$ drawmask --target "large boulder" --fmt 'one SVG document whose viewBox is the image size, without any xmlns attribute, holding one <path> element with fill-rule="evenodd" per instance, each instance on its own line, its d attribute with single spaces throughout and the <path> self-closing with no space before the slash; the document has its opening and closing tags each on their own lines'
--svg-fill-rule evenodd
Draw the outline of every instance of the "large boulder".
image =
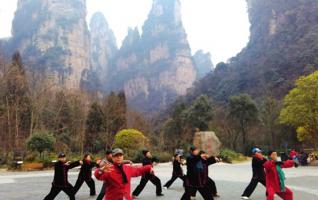
<svg viewBox="0 0 318 200">
<path fill-rule="evenodd" d="M 196 132 L 194 136 L 193 145 L 197 147 L 202 150 L 206 151 L 207 154 L 211 156 L 218 156 L 220 152 L 221 143 L 216 135 L 213 131 L 199 132 L 200 131 Z"/>
</svg>

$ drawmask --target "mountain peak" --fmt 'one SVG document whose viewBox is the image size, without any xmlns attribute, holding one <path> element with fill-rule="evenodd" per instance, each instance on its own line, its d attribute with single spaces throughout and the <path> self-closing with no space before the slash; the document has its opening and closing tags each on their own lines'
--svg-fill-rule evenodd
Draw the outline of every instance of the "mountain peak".
<svg viewBox="0 0 318 200">
<path fill-rule="evenodd" d="M 167 19 L 166 23 L 167 22 L 174 23 L 176 24 L 181 23 L 181 4 L 179 0 L 154 0 L 153 3 L 151 11 L 149 15 L 149 19 L 151 17 L 156 18 L 160 18 Z"/>
</svg>

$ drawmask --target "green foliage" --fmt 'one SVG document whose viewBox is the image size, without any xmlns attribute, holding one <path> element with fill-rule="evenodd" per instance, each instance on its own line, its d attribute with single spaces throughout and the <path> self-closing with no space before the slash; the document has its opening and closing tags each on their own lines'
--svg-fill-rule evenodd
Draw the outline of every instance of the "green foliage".
<svg viewBox="0 0 318 200">
<path fill-rule="evenodd" d="M 232 150 L 228 149 L 222 149 L 220 152 L 220 159 L 221 157 L 224 162 L 232 163 L 234 161 L 241 161 L 246 159 L 243 155 Z"/>
<path fill-rule="evenodd" d="M 297 136 L 300 141 L 309 141 L 317 144 L 318 134 L 318 71 L 317 71 L 307 76 L 301 77 L 296 81 L 296 87 L 289 92 L 284 99 L 284 107 L 281 112 L 279 117 L 280 123 L 292 126 L 297 128 Z"/>
<path fill-rule="evenodd" d="M 87 117 L 86 126 L 86 132 L 89 133 L 90 133 L 90 137 L 94 134 L 96 139 L 96 134 L 100 132 L 102 130 L 103 120 L 103 114 L 102 109 L 98 102 L 94 102 L 91 106 Z M 92 139 L 91 137 L 90 139 Z"/>
<path fill-rule="evenodd" d="M 144 134 L 137 130 L 133 129 L 125 129 L 123 130 L 122 130 L 116 134 L 113 146 L 114 147 L 122 148 L 128 156 L 133 156 L 136 151 L 141 149 L 145 147 L 147 143 L 147 139 L 144 135 Z"/>
<path fill-rule="evenodd" d="M 53 145 L 55 141 L 55 139 L 53 135 L 46 132 L 39 132 L 34 134 L 28 139 L 27 144 L 28 149 L 32 151 L 37 151 L 41 154 L 40 155 L 45 151 L 49 151 L 53 150 Z"/>
<path fill-rule="evenodd" d="M 268 96 L 267 98 L 266 96 L 260 111 L 260 117 L 263 124 L 266 130 L 266 131 L 270 136 L 270 142 L 269 142 L 274 149 L 277 145 L 277 131 L 279 128 L 278 120 L 279 116 L 280 108 L 279 102 L 274 98 L 272 96 Z"/>
<path fill-rule="evenodd" d="M 233 119 L 237 124 L 238 128 L 239 128 L 242 135 L 244 150 L 246 153 L 247 151 L 247 137 L 248 129 L 251 124 L 257 120 L 258 116 L 258 110 L 255 103 L 248 94 L 241 94 L 239 95 L 230 97 L 229 102 L 229 117 Z"/>
<path fill-rule="evenodd" d="M 204 131 L 208 130 L 208 126 L 213 117 L 213 107 L 211 99 L 206 95 L 202 95 L 198 97 L 197 97 L 195 101 L 193 103 L 188 109 L 183 112 L 184 119 L 187 125 L 188 125 L 193 128 L 198 128 L 202 131 Z"/>
<path fill-rule="evenodd" d="M 201 131 L 205 131 L 209 129 L 209 124 L 213 118 L 213 102 L 209 97 L 205 95 L 201 95 L 196 98 L 192 104 L 188 105 L 181 99 L 177 100 L 171 107 L 170 116 L 164 123 L 162 130 L 165 141 L 166 150 L 172 151 L 178 146 L 187 144 L 192 143 L 193 133 L 196 128 L 200 129 Z M 175 138 L 174 140 L 170 140 L 173 135 Z"/>
</svg>

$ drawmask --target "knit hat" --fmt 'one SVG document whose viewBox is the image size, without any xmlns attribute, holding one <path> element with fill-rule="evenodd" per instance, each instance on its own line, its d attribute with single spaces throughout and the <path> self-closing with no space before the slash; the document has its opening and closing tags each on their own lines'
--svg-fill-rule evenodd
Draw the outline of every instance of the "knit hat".
<svg viewBox="0 0 318 200">
<path fill-rule="evenodd" d="M 63 158 L 67 156 L 62 152 L 61 151 L 58 155 L 58 158 Z"/>
<path fill-rule="evenodd" d="M 109 155 L 113 153 L 114 152 L 110 149 L 106 150 L 105 154 L 106 152 L 106 155 Z"/>
<path fill-rule="evenodd" d="M 192 152 L 198 149 L 196 146 L 191 146 L 190 148 L 190 152 Z"/>
</svg>

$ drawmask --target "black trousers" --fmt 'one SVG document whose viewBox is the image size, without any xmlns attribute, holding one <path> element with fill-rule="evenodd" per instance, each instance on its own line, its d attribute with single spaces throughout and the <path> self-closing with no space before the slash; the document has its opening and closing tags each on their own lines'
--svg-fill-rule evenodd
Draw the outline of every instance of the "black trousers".
<svg viewBox="0 0 318 200">
<path fill-rule="evenodd" d="M 215 196 L 217 194 L 217 190 L 216 185 L 213 179 L 209 178 L 208 181 L 208 186 L 211 193 L 212 191 L 212 195 Z"/>
<path fill-rule="evenodd" d="M 75 200 L 74 191 L 72 186 L 66 187 L 60 187 L 52 186 L 50 193 L 43 199 L 46 200 L 54 200 L 57 195 L 62 191 L 66 193 L 69 196 L 70 200 Z"/>
<path fill-rule="evenodd" d="M 173 175 L 171 179 L 169 181 L 165 183 L 164 187 L 165 187 L 169 188 L 173 183 L 175 180 L 179 178 L 183 181 L 185 180 L 184 176 L 181 176 Z"/>
<path fill-rule="evenodd" d="M 257 178 L 258 177 L 253 177 L 250 182 L 249 184 L 242 195 L 243 196 L 250 197 L 252 193 L 253 193 L 255 189 L 258 184 L 259 183 L 260 183 L 266 187 L 266 183 L 265 179 Z"/>
<path fill-rule="evenodd" d="M 149 181 L 153 183 L 156 187 L 156 194 L 158 195 L 162 193 L 161 181 L 160 180 L 157 176 L 153 175 L 149 176 L 143 176 L 141 179 L 140 183 L 133 192 L 132 194 L 135 196 L 138 196 L 142 191 L 148 182 Z"/>
<path fill-rule="evenodd" d="M 104 196 L 105 196 L 106 184 L 105 182 L 104 182 L 100 192 L 96 200 L 103 200 Z"/>
<path fill-rule="evenodd" d="M 207 191 L 214 196 L 217 194 L 217 190 L 215 182 L 209 177 L 208 179 L 207 186 Z M 194 197 L 196 196 L 197 190 L 194 190 L 192 195 L 190 196 Z"/>
<path fill-rule="evenodd" d="M 84 182 L 86 182 L 86 183 L 90 189 L 90 194 L 91 196 L 96 195 L 95 184 L 94 180 L 92 179 L 88 180 L 80 179 L 81 178 L 77 179 L 76 183 L 74 187 L 74 194 L 76 194 L 79 190 Z"/>
<path fill-rule="evenodd" d="M 199 192 L 203 198 L 205 200 L 212 200 L 214 199 L 212 194 L 210 190 L 209 189 L 208 185 L 204 186 L 206 187 L 201 188 L 197 188 L 186 186 L 185 188 L 185 192 L 181 198 L 181 200 L 190 200 L 192 195 L 196 193 L 196 191 L 200 191 Z"/>
</svg>

